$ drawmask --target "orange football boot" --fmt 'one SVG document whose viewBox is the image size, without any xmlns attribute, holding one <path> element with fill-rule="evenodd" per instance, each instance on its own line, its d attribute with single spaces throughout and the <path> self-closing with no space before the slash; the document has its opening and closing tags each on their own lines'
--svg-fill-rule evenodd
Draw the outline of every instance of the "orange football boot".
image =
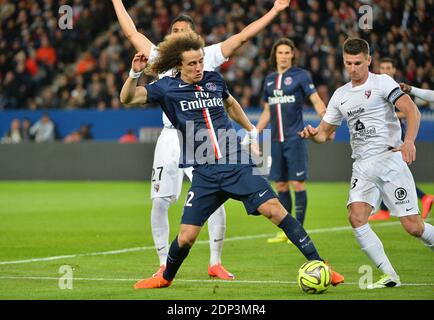
<svg viewBox="0 0 434 320">
<path fill-rule="evenodd" d="M 218 263 L 208 267 L 208 272 L 209 276 L 223 280 L 231 280 L 235 279 L 234 275 L 229 272 L 219 263 Z"/>
<path fill-rule="evenodd" d="M 153 277 L 146 279 L 141 280 L 137 282 L 134 286 L 135 289 L 145 289 L 162 288 L 167 287 L 171 285 L 172 281 L 169 281 L 163 278 L 163 276 L 155 276 L 157 277 Z"/>
</svg>

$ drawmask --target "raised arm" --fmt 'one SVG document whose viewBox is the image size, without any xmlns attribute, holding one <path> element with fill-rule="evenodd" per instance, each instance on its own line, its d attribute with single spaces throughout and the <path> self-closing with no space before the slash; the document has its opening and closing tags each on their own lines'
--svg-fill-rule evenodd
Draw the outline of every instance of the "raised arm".
<svg viewBox="0 0 434 320">
<path fill-rule="evenodd" d="M 126 10 L 121 0 L 112 0 L 113 5 L 120 25 L 123 33 L 138 52 L 142 52 L 148 57 L 149 57 L 153 43 L 145 36 L 137 31 L 136 27 L 133 21 Z"/>
<path fill-rule="evenodd" d="M 139 105 L 143 105 L 147 103 L 147 92 L 146 88 L 141 86 L 137 86 L 138 81 L 146 65 L 147 60 L 144 53 L 137 53 L 133 59 L 132 66 L 129 76 L 125 82 L 120 93 L 120 99 L 121 103 L 127 106 Z"/>
<path fill-rule="evenodd" d="M 317 113 L 320 117 L 322 119 L 326 112 L 326 107 L 324 103 L 320 97 L 317 92 L 315 92 L 309 96 L 309 98 L 313 105 Z"/>
<path fill-rule="evenodd" d="M 434 102 L 434 90 L 424 89 L 414 87 L 404 83 L 400 83 L 401 90 L 408 94 L 410 94 L 410 93 L 416 97 L 431 103 Z"/>
<path fill-rule="evenodd" d="M 290 0 L 276 0 L 272 9 L 259 19 L 251 23 L 247 26 L 239 33 L 232 36 L 226 40 L 221 43 L 221 50 L 224 57 L 227 58 L 229 57 L 239 48 L 246 42 L 255 36 L 269 24 L 270 24 L 273 20 L 280 12 L 289 7 Z"/>
<path fill-rule="evenodd" d="M 403 159 L 407 164 L 411 164 L 416 158 L 416 149 L 414 144 L 419 128 L 420 120 L 421 116 L 419 110 L 415 104 L 408 95 L 404 95 L 396 101 L 395 105 L 401 112 L 405 114 L 405 118 L 407 119 L 407 129 L 404 140 L 404 143 L 400 146 L 392 150 L 395 151 L 401 151 Z"/>
<path fill-rule="evenodd" d="M 314 128 L 310 125 L 306 126 L 301 132 L 299 132 L 300 137 L 301 137 L 305 139 L 310 139 L 316 143 L 323 143 L 329 140 L 332 135 L 335 131 L 337 127 L 337 126 L 329 124 L 323 120 L 322 120 L 317 128 Z"/>
</svg>

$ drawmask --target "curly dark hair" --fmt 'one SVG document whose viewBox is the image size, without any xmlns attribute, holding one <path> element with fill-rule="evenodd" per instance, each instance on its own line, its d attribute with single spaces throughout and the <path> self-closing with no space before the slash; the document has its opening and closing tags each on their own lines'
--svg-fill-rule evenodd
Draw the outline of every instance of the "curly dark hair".
<svg viewBox="0 0 434 320">
<path fill-rule="evenodd" d="M 164 40 L 157 46 L 158 56 L 144 71 L 148 74 L 160 74 L 178 67 L 182 64 L 182 53 L 187 51 L 203 49 L 205 44 L 203 38 L 192 30 L 187 32 L 177 33 L 166 36 Z"/>
</svg>

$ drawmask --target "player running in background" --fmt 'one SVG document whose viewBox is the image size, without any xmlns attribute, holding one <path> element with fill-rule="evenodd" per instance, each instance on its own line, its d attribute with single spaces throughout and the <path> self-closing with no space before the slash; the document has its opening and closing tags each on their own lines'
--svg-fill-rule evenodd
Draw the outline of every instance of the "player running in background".
<svg viewBox="0 0 434 320">
<path fill-rule="evenodd" d="M 286 38 L 282 38 L 274 43 L 270 54 L 269 63 L 272 69 L 277 71 L 270 74 L 265 78 L 263 91 L 264 109 L 256 126 L 259 133 L 271 122 L 272 141 L 271 150 L 272 159 L 269 179 L 276 182 L 275 185 L 280 202 L 291 215 L 292 207 L 291 187 L 294 191 L 296 220 L 303 226 L 307 205 L 306 181 L 308 174 L 307 166 L 308 160 L 306 141 L 299 136 L 298 132 L 304 128 L 303 115 L 303 107 L 305 99 L 308 96 L 316 111 L 322 118 L 326 111 L 325 105 L 317 93 L 309 73 L 305 70 L 294 66 L 295 46 L 292 40 Z M 275 237 L 266 240 L 270 243 L 288 242 L 287 236 L 280 231 Z"/>
<path fill-rule="evenodd" d="M 419 239 L 434 251 L 434 227 L 423 221 L 419 214 L 417 197 L 413 177 L 408 167 L 416 158 L 416 149 L 414 143 L 419 128 L 420 114 L 417 107 L 408 95 L 401 91 L 400 86 L 388 75 L 377 75 L 369 72 L 371 57 L 369 53 L 369 45 L 364 39 L 350 38 L 345 41 L 343 48 L 343 59 L 345 68 L 352 80 L 335 91 L 328 105 L 325 115 L 317 128 L 307 125 L 299 135 L 322 144 L 345 118 L 350 131 L 352 154 L 354 160 L 348 202 L 349 220 L 360 247 L 383 274 L 380 280 L 368 286 L 368 289 L 401 286 L 400 279 L 386 255 L 381 241 L 370 227 L 368 221 L 369 215 L 373 213 L 383 199 L 393 215 L 399 218 L 402 225 L 407 232 Z M 401 139 L 401 129 L 394 109 L 395 107 L 405 114 L 407 121 L 407 131 L 403 143 Z"/>
<path fill-rule="evenodd" d="M 434 198 L 434 196 L 429 194 L 425 194 L 421 189 L 416 186 L 417 197 L 421 200 L 422 208 L 422 219 L 426 219 L 431 209 Z M 396 73 L 396 68 L 393 59 L 385 57 L 380 60 L 380 73 L 389 75 L 394 80 Z M 376 220 L 388 220 L 390 217 L 390 212 L 382 200 L 380 207 L 380 210 L 375 214 L 369 217 L 369 221 Z M 395 110 L 398 118 L 400 122 L 402 133 L 401 139 L 404 140 L 406 127 L 405 120 L 405 114 L 399 110 Z M 408 93 L 411 91 L 411 87 L 405 84 L 400 84 L 401 89 L 405 88 L 404 92 Z M 418 93 L 418 90 L 423 90 L 416 88 L 415 92 Z M 428 90 L 424 90 L 423 93 L 425 93 L 424 91 L 430 91 Z"/>
<path fill-rule="evenodd" d="M 308 260 L 322 260 L 309 236 L 301 225 L 283 208 L 266 179 L 259 175 L 253 175 L 253 165 L 249 156 L 243 157 L 239 138 L 236 134 L 228 115 L 245 129 L 251 131 L 254 127 L 250 122 L 239 104 L 229 93 L 220 73 L 204 71 L 204 43 L 201 37 L 193 32 L 169 35 L 158 47 L 159 57 L 148 67 L 147 72 L 160 73 L 175 68 L 179 71 L 175 77 L 166 77 L 145 86 L 137 86 L 138 78 L 146 66 L 146 59 L 143 53 L 137 53 L 132 62 L 132 70 L 121 91 L 121 101 L 126 104 L 159 103 L 174 127 L 182 132 L 183 164 L 194 163 L 194 177 L 185 202 L 179 234 L 174 240 L 170 247 L 165 270 L 162 275 L 137 282 L 134 288 L 157 288 L 166 287 L 170 285 L 183 261 L 187 256 L 203 225 L 213 212 L 229 198 L 243 201 L 246 211 L 250 214 L 262 214 L 282 229 Z M 332 284 L 336 285 L 344 280 L 342 276 L 332 270 Z M 229 137 L 229 145 L 226 138 L 221 139 L 223 130 Z M 196 138 L 199 133 L 201 137 L 205 133 L 205 141 Z M 202 143 L 207 143 L 206 156 Z M 189 157 L 190 152 L 196 156 Z M 241 159 L 248 159 L 244 163 Z"/>
<path fill-rule="evenodd" d="M 178 143 L 174 143 L 178 138 L 177 131 L 163 112 L 163 121 L 164 127 L 158 139 L 154 154 L 151 194 L 152 203 L 151 218 L 151 225 L 154 242 L 160 262 L 160 268 L 154 275 L 161 275 L 165 268 L 165 263 L 169 248 L 168 244 L 169 232 L 168 212 L 170 205 L 178 199 L 181 191 L 184 172 L 192 181 L 192 167 L 183 169 L 179 168 L 179 157 L 180 151 Z M 205 54 L 204 66 L 206 71 L 213 71 L 226 61 L 244 43 L 255 36 L 270 23 L 282 11 L 289 7 L 290 0 L 276 0 L 273 7 L 263 16 L 246 27 L 239 33 L 232 36 L 220 43 L 213 45 L 204 48 Z M 209 218 L 208 226 L 210 245 L 210 262 L 208 270 L 208 275 L 226 280 L 234 279 L 234 275 L 227 271 L 221 264 L 221 256 L 226 227 L 226 215 L 223 205 Z M 151 61 L 158 57 L 158 52 L 154 44 L 144 35 L 138 32 L 134 23 L 128 14 L 121 0 L 112 0 L 122 31 L 137 51 L 142 53 Z M 171 27 L 171 34 L 195 29 L 194 21 L 188 15 L 182 15 L 173 19 Z M 160 78 L 166 75 L 173 75 L 173 70 L 168 70 L 163 74 L 159 74 Z"/>
</svg>

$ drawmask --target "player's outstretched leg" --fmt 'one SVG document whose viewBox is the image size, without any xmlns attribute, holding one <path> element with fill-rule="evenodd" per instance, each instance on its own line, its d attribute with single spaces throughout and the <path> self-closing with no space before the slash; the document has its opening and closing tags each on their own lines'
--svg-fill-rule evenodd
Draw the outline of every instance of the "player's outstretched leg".
<svg viewBox="0 0 434 320">
<path fill-rule="evenodd" d="M 301 224 L 296 219 L 289 215 L 277 199 L 275 198 L 267 201 L 258 207 L 258 211 L 263 215 L 269 219 L 280 228 L 281 228 L 286 235 L 308 260 L 316 260 L 325 261 L 319 255 L 315 247 L 313 242 Z M 332 284 L 335 286 L 344 282 L 344 277 L 329 267 L 332 275 Z"/>
<path fill-rule="evenodd" d="M 166 264 L 166 268 L 162 275 L 138 281 L 133 287 L 137 289 L 148 289 L 161 288 L 170 286 L 184 260 L 188 256 L 189 252 L 197 237 L 201 229 L 199 226 L 181 224 L 180 233 L 174 240 L 171 245 L 169 251 Z"/>
<path fill-rule="evenodd" d="M 373 289 L 398 286 L 400 285 L 399 277 L 389 260 L 385 252 L 381 241 L 371 228 L 369 225 L 367 220 L 372 208 L 368 203 L 362 202 L 354 202 L 349 205 L 349 220 L 353 228 L 354 234 L 362 250 L 379 270 L 384 274 L 379 281 L 368 287 L 368 289 Z"/>
<path fill-rule="evenodd" d="M 235 278 L 233 274 L 227 271 L 224 267 L 221 262 L 221 257 L 226 228 L 226 215 L 224 206 L 222 204 L 208 219 L 208 227 L 210 246 L 210 263 L 208 268 L 208 272 L 209 276 L 223 280 L 232 280 Z"/>
</svg>

